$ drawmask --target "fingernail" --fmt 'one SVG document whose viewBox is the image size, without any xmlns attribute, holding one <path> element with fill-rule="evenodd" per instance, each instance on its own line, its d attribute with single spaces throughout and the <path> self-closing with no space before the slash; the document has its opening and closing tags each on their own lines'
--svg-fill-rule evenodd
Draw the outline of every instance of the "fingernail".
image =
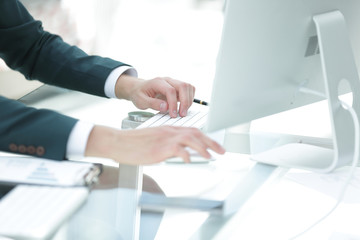
<svg viewBox="0 0 360 240">
<path fill-rule="evenodd" d="M 185 111 L 182 111 L 182 116 L 186 116 L 187 114 L 187 110 L 183 110 Z"/>
<path fill-rule="evenodd" d="M 163 101 L 160 105 L 160 110 L 161 112 L 165 112 L 166 110 L 166 105 Z"/>
<path fill-rule="evenodd" d="M 175 109 L 173 112 L 173 117 L 177 117 L 177 111 Z"/>
</svg>

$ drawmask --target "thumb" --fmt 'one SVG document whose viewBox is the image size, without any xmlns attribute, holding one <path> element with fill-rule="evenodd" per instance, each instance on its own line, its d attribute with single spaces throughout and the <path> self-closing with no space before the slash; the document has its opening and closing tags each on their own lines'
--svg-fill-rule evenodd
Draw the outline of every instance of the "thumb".
<svg viewBox="0 0 360 240">
<path fill-rule="evenodd" d="M 161 112 L 165 112 L 168 111 L 168 105 L 166 101 L 160 99 L 154 98 L 150 98 L 148 99 L 149 107 L 153 109 Z"/>
</svg>

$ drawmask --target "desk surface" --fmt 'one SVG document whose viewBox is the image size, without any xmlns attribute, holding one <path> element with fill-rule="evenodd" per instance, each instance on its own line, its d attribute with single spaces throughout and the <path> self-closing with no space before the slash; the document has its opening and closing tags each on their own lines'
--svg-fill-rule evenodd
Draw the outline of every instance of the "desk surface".
<svg viewBox="0 0 360 240">
<path fill-rule="evenodd" d="M 95 185 L 87 201 L 72 218 L 60 228 L 53 239 L 129 239 L 133 238 L 146 239 L 287 239 L 302 231 L 328 212 L 333 207 L 342 182 L 348 172 L 348 168 L 343 168 L 332 174 L 322 175 L 302 171 L 281 169 L 276 178 L 273 178 L 251 197 L 236 213 L 229 216 L 221 216 L 195 210 L 169 209 L 163 212 L 142 211 L 138 208 L 139 192 L 136 188 L 137 184 L 133 182 L 134 178 L 124 182 L 124 176 L 119 169 L 117 164 L 109 160 L 98 160 L 106 165 L 98 185 Z M 227 153 L 223 158 L 213 163 L 200 165 L 183 165 L 162 164 L 143 167 L 144 176 L 143 187 L 146 191 L 163 193 L 170 195 L 184 194 L 190 196 L 209 189 L 216 184 L 218 177 L 227 172 L 231 172 L 245 175 L 254 164 L 244 155 Z M 79 106 L 69 109 L 65 104 L 57 105 L 59 101 L 69 101 L 73 103 L 73 99 L 79 97 L 79 93 L 65 92 L 44 101 L 29 98 L 24 101 L 36 107 L 49 107 L 77 118 L 97 123 L 120 128 L 122 119 L 126 117 L 128 112 L 134 110 L 133 106 L 125 101 L 102 99 L 80 93 L 82 101 L 77 101 Z M 306 234 L 298 239 L 360 239 L 360 232 L 357 219 L 360 214 L 360 172 L 357 171 L 346 196 L 335 212 Z M 112 111 L 115 107 L 120 111 Z"/>
<path fill-rule="evenodd" d="M 137 191 L 128 187 L 125 181 L 123 187 L 119 180 L 119 168 L 107 166 L 100 179 L 99 184 L 94 187 L 87 202 L 59 232 L 55 239 L 110 239 L 127 239 L 127 235 L 140 239 L 257 239 L 287 239 L 302 231 L 323 216 L 334 206 L 341 180 L 348 173 L 347 168 L 330 175 L 313 174 L 308 172 L 292 170 L 282 170 L 278 176 L 270 181 L 248 201 L 236 213 L 229 216 L 213 215 L 207 212 L 181 209 L 168 209 L 163 212 L 142 211 L 140 216 L 137 207 L 138 196 Z M 179 175 L 187 171 L 191 173 L 181 180 L 178 175 L 173 175 L 175 169 L 173 165 L 166 164 L 155 166 L 145 167 L 144 190 L 155 192 L 163 191 L 172 195 L 176 194 L 175 188 L 179 186 L 179 182 L 183 181 L 185 187 L 191 185 L 191 181 L 196 181 L 194 172 L 198 171 L 205 176 L 204 172 L 208 171 L 216 174 L 225 170 L 246 174 L 252 163 L 242 156 L 238 159 L 226 160 L 203 167 L 179 165 Z M 360 233 L 357 220 L 360 213 L 360 194 L 359 181 L 360 171 L 357 171 L 356 179 L 349 189 L 349 193 L 337 210 L 313 229 L 298 239 L 358 239 Z M 189 195 L 193 195 L 200 185 L 187 191 Z M 179 192 L 185 193 L 187 189 L 183 189 Z M 171 182 L 175 183 L 172 190 Z"/>
</svg>

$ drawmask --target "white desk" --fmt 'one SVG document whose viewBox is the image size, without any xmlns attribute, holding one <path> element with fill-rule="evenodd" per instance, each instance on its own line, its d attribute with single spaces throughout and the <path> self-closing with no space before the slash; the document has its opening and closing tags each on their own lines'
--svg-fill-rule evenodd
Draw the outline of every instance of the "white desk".
<svg viewBox="0 0 360 240">
<path fill-rule="evenodd" d="M 220 216 L 194 210 L 174 209 L 168 209 L 163 213 L 149 212 L 141 214 L 140 231 L 140 239 L 156 239 L 287 239 L 301 231 L 328 212 L 335 202 L 331 195 L 336 194 L 338 190 L 333 187 L 343 180 L 342 169 L 336 173 L 328 175 L 319 175 L 293 170 L 279 169 L 276 173 L 277 177 L 268 182 L 248 200 L 238 212 L 229 216 Z M 118 239 L 125 236 L 135 236 L 139 233 L 132 234 L 134 229 L 126 228 L 122 219 L 138 221 L 135 216 L 137 209 L 135 205 L 138 191 L 130 189 L 125 182 L 119 183 L 119 171 L 110 167 L 111 174 L 104 174 L 103 179 L 97 187 L 91 194 L 87 203 L 68 223 L 65 227 L 60 230 L 54 239 L 65 239 L 69 236 L 75 236 L 79 239 Z M 144 172 L 156 180 L 162 190 L 168 195 L 185 194 L 197 194 L 200 188 L 209 183 L 206 179 L 211 179 L 211 174 L 223 173 L 229 171 L 245 175 L 254 163 L 248 160 L 245 155 L 227 154 L 223 159 L 210 164 L 198 165 L 178 165 L 164 164 L 144 167 Z M 80 105 L 76 108 L 66 108 L 73 105 L 73 100 L 80 94 L 71 92 L 66 92 L 55 97 L 49 98 L 44 102 L 33 101 L 32 105 L 39 107 L 57 106 L 59 111 L 84 120 L 90 120 L 96 123 L 120 128 L 122 119 L 126 117 L 128 112 L 134 109 L 130 103 L 123 101 L 102 99 L 86 95 L 79 96 L 85 104 L 81 106 L 82 101 L 76 101 Z M 357 219 L 360 214 L 360 175 L 357 171 L 357 176 L 353 181 L 349 190 L 353 195 L 347 197 L 337 210 L 324 221 L 299 239 L 349 239 L 352 235 L 356 239 L 360 238 L 360 230 Z M 117 166 L 112 161 L 102 160 L 105 164 Z M 72 103 L 58 105 L 59 101 Z M 153 189 L 159 190 L 154 182 Z M 112 111 L 118 107 L 118 112 Z M 202 173 L 205 178 L 200 178 Z M 87 104 L 93 102 L 92 106 Z M 194 189 L 189 187 L 199 187 Z M 129 202 L 134 204 L 129 206 Z"/>
</svg>

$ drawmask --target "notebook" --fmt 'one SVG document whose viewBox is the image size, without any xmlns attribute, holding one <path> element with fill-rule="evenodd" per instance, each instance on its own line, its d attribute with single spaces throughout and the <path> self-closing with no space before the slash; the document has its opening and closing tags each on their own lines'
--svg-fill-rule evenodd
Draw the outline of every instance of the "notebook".
<svg viewBox="0 0 360 240">
<path fill-rule="evenodd" d="M 4 157 L 0 157 L 0 184 L 16 185 L 21 183 L 32 184 L 58 186 L 77 186 L 90 185 L 98 180 L 97 179 L 102 170 L 102 166 L 99 164 L 71 161 L 58 161 L 46 159 L 30 157 Z"/>
</svg>

